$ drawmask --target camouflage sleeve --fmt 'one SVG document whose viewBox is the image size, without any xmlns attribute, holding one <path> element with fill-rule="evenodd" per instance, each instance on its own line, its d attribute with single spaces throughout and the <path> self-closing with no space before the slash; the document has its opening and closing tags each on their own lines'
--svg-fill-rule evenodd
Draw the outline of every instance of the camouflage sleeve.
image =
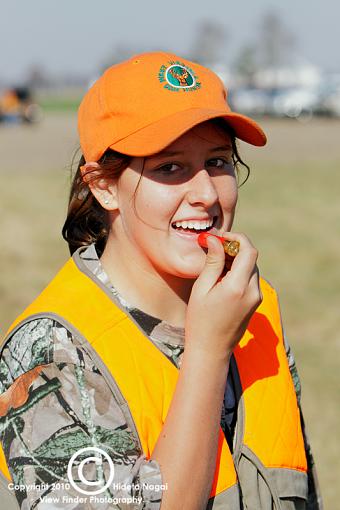
<svg viewBox="0 0 340 510">
<path fill-rule="evenodd" d="M 90 357 L 68 330 L 52 319 L 38 319 L 27 323 L 18 330 L 6 344 L 0 359 L 0 439 L 12 480 L 17 500 L 21 509 L 69 508 L 94 509 L 102 510 L 115 508 L 125 510 L 138 509 L 159 510 L 163 486 L 158 462 L 145 458 L 135 433 L 128 425 L 123 412 L 104 378 Z"/>
<path fill-rule="evenodd" d="M 294 356 L 286 337 L 284 336 L 285 347 L 290 371 L 294 385 L 301 417 L 301 423 L 304 440 L 308 469 L 308 497 L 306 510 L 322 510 L 323 506 L 317 474 L 316 468 L 311 448 L 306 431 L 306 429 L 301 406 L 301 385 Z"/>
</svg>

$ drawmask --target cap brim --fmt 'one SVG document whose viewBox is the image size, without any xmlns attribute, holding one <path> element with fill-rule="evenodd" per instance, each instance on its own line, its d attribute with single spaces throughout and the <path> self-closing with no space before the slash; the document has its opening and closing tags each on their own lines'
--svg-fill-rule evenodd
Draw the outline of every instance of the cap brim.
<svg viewBox="0 0 340 510">
<path fill-rule="evenodd" d="M 267 139 L 265 134 L 259 125 L 253 120 L 241 114 L 234 113 L 234 112 L 198 109 L 193 108 L 171 115 L 137 131 L 111 145 L 110 148 L 124 154 L 137 157 L 148 156 L 159 152 L 169 145 L 191 128 L 200 123 L 215 118 L 223 118 L 233 129 L 237 138 L 255 146 L 262 146 L 266 144 Z"/>
</svg>

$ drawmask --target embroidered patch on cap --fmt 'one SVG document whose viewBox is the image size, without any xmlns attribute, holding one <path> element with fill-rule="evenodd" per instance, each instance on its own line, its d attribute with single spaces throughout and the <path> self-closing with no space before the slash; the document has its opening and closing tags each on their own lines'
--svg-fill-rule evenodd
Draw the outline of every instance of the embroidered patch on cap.
<svg viewBox="0 0 340 510">
<path fill-rule="evenodd" d="M 164 65 L 161 66 L 158 76 L 160 82 L 164 84 L 164 88 L 173 91 L 193 91 L 201 88 L 201 84 L 198 79 L 193 70 L 179 61 L 170 61 L 168 66 Z"/>
</svg>

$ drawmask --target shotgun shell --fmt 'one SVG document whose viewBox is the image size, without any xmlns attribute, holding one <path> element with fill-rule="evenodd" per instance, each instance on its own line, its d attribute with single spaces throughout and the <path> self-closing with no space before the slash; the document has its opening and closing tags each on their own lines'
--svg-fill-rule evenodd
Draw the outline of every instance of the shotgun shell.
<svg viewBox="0 0 340 510">
<path fill-rule="evenodd" d="M 207 237 L 209 236 L 213 236 L 219 239 L 222 243 L 225 253 L 231 257 L 235 257 L 238 254 L 240 245 L 238 241 L 229 241 L 221 236 L 217 236 L 208 232 L 204 232 L 199 234 L 197 239 L 200 246 L 203 247 L 208 248 L 207 243 Z"/>
</svg>

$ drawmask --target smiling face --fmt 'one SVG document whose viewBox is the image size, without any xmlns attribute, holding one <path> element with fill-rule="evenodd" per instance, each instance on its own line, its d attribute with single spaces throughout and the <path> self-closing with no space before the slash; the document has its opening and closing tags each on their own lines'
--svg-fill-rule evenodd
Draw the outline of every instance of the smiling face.
<svg viewBox="0 0 340 510">
<path fill-rule="evenodd" d="M 115 187 L 117 209 L 114 215 L 110 237 L 126 260 L 148 271 L 155 271 L 166 279 L 169 275 L 184 278 L 197 278 L 202 269 L 207 256 L 197 242 L 198 234 L 204 230 L 212 230 L 217 234 L 230 230 L 232 226 L 237 198 L 237 185 L 234 166 L 232 160 L 232 147 L 230 138 L 224 130 L 211 122 L 205 122 L 190 130 L 170 145 L 162 152 L 146 158 L 134 158 L 131 164 L 119 177 Z"/>
</svg>

